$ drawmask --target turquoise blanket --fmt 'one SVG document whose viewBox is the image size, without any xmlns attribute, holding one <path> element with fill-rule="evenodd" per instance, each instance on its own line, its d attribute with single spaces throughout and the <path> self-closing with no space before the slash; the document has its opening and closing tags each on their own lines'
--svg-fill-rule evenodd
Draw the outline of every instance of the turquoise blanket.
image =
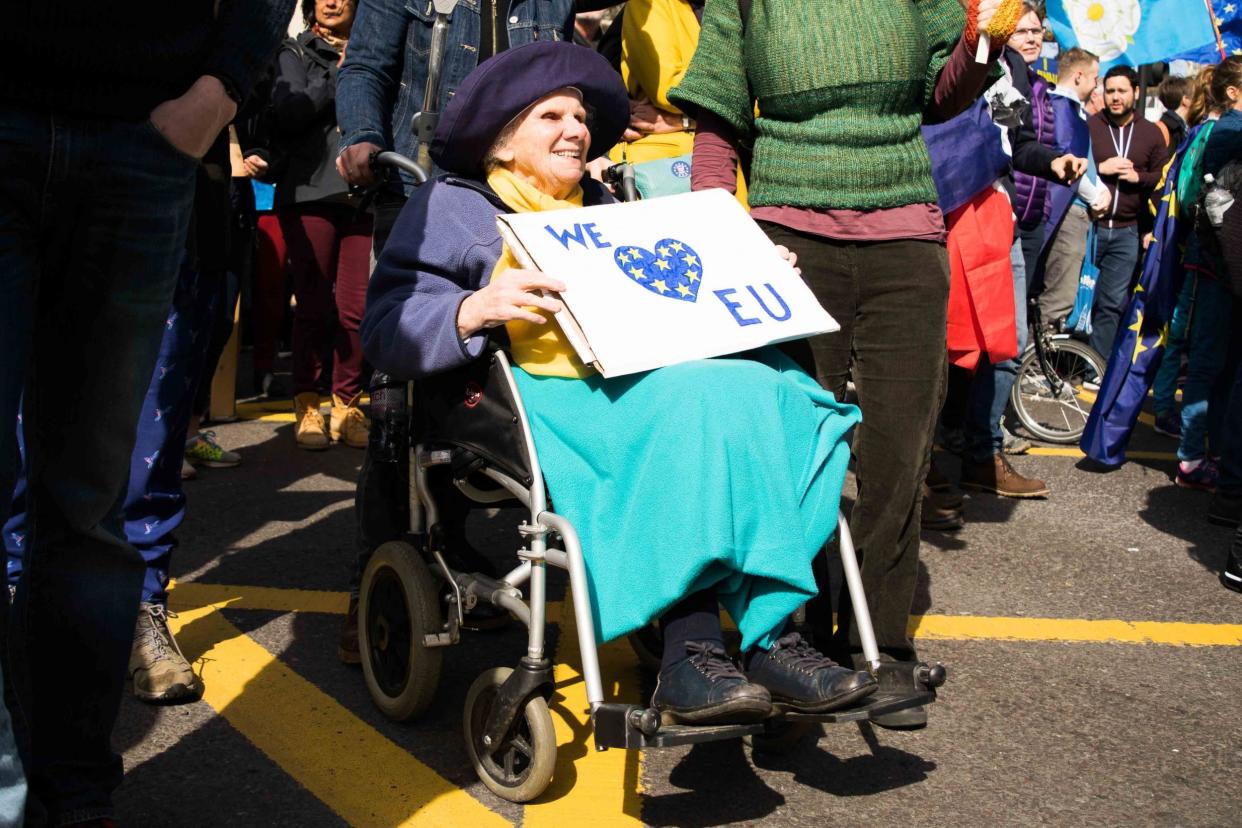
<svg viewBox="0 0 1242 828">
<path fill-rule="evenodd" d="M 554 509 L 572 522 L 581 535 L 598 635 L 601 642 L 622 636 L 652 621 L 685 595 L 714 585 L 720 602 L 740 628 L 744 647 L 769 645 L 780 634 L 789 615 L 816 592 L 811 560 L 833 535 L 849 454 L 844 435 L 861 419 L 857 407 L 841 404 L 776 349 L 768 348 L 755 359 L 698 360 L 627 377 L 575 379 L 535 376 L 516 370 Z"/>
</svg>

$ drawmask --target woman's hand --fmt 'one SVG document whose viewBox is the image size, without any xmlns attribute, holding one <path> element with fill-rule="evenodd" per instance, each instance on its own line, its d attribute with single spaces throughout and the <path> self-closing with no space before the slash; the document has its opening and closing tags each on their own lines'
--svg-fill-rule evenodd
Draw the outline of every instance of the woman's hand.
<svg viewBox="0 0 1242 828">
<path fill-rule="evenodd" d="M 776 250 L 779 255 L 792 266 L 796 274 L 801 275 L 801 269 L 797 267 L 797 254 L 782 245 L 776 245 Z"/>
<path fill-rule="evenodd" d="M 511 269 L 501 273 L 485 286 L 466 298 L 459 307 L 457 318 L 458 335 L 463 340 L 486 328 L 497 327 L 514 320 L 521 320 L 537 324 L 546 324 L 547 318 L 533 309 L 534 307 L 554 314 L 564 307 L 558 299 L 538 294 L 540 290 L 561 293 L 567 288 L 563 283 L 537 270 Z"/>
<path fill-rule="evenodd" d="M 630 114 L 629 131 L 639 134 L 661 134 L 683 131 L 683 123 L 680 115 L 661 109 L 645 99 L 638 100 L 630 99 Z"/>
<path fill-rule="evenodd" d="M 252 154 L 245 157 L 243 164 L 246 173 L 249 177 L 260 179 L 265 175 L 269 168 L 268 162 L 260 156 L 256 154 Z"/>
</svg>

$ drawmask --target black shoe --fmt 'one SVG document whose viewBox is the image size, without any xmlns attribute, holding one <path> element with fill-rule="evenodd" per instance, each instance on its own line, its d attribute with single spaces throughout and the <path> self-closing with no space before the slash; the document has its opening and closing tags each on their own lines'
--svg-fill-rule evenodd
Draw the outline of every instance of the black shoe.
<svg viewBox="0 0 1242 828">
<path fill-rule="evenodd" d="M 1217 491 L 1209 503 L 1207 518 L 1213 524 L 1230 527 L 1237 527 L 1242 516 L 1242 496 Z"/>
<path fill-rule="evenodd" d="M 770 649 L 756 653 L 751 659 L 747 675 L 751 682 L 766 687 L 776 708 L 805 713 L 823 713 L 843 707 L 874 692 L 878 685 L 868 672 L 858 672 L 841 666 L 814 648 L 797 633 L 789 633 L 778 640 Z"/>
<path fill-rule="evenodd" d="M 773 710 L 768 690 L 749 682 L 728 657 L 726 652 L 718 642 L 692 642 L 685 642 L 687 658 L 660 672 L 651 705 L 659 710 L 664 724 L 726 724 L 754 722 L 768 717 Z"/>
<path fill-rule="evenodd" d="M 1225 565 L 1220 575 L 1220 580 L 1223 586 L 1236 592 L 1242 593 L 1242 529 L 1238 530 L 1234 536 Z"/>
</svg>

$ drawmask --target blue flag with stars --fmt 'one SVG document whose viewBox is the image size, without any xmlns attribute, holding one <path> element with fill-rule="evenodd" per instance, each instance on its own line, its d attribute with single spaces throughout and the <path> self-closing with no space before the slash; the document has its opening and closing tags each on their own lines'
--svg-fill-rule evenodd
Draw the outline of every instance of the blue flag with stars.
<svg viewBox="0 0 1242 828">
<path fill-rule="evenodd" d="M 1119 64 L 1135 66 L 1162 61 L 1207 47 L 1216 48 L 1215 33 L 1205 0 L 1048 0 L 1046 7 L 1047 18 L 1062 48 L 1081 47 L 1099 56 L 1102 71 Z M 1218 52 L 1212 62 L 1220 60 Z"/>
<path fill-rule="evenodd" d="M 1226 56 L 1242 54 L 1242 0 L 1212 0 L 1212 8 L 1221 36 Z M 1220 50 L 1217 43 L 1213 41 L 1200 47 L 1176 54 L 1171 58 L 1210 64 L 1215 64 L 1221 60 Z"/>
<path fill-rule="evenodd" d="M 1184 153 L 1179 153 L 1166 165 L 1152 241 L 1145 252 L 1141 277 L 1135 289 L 1123 323 L 1119 328 L 1096 401 L 1090 413 L 1080 445 L 1087 456 L 1105 465 L 1116 466 L 1124 462 L 1126 446 L 1160 364 L 1167 342 L 1170 322 L 1184 275 L 1180 242 L 1176 185 Z M 1187 137 L 1192 139 L 1203 126 L 1196 126 Z"/>
</svg>

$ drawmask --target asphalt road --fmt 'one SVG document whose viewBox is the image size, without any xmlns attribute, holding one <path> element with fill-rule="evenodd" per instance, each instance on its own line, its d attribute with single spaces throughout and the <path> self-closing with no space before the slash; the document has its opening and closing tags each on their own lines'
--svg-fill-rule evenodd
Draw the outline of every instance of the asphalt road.
<svg viewBox="0 0 1242 828">
<path fill-rule="evenodd" d="M 127 697 L 114 737 L 125 758 L 126 778 L 116 797 L 121 824 L 134 826 L 413 825 L 510 823 L 696 825 L 1123 825 L 1222 826 L 1242 824 L 1242 716 L 1242 596 L 1221 589 L 1216 579 L 1230 535 L 1204 521 L 1207 495 L 1173 487 L 1171 459 L 1139 460 L 1110 473 L 1091 472 L 1072 456 L 1016 457 L 1020 471 L 1046 478 L 1054 494 L 1045 502 L 969 497 L 966 529 L 954 534 L 925 533 L 916 613 L 927 617 L 918 638 L 922 656 L 948 664 L 950 675 L 925 731 L 895 732 L 855 725 L 833 725 L 789 755 L 752 757 L 740 741 L 632 754 L 591 752 L 572 667 L 576 646 L 571 636 L 555 644 L 563 668 L 553 706 L 563 743 L 553 786 L 542 801 L 524 808 L 499 801 L 476 780 L 461 743 L 461 700 L 472 679 L 489 667 L 515 664 L 525 647 L 520 631 L 471 636 L 448 654 L 437 700 L 425 718 L 411 725 L 387 722 L 370 701 L 359 670 L 336 661 L 336 641 L 352 559 L 353 485 L 362 453 L 341 446 L 314 454 L 295 449 L 291 424 L 276 417 L 215 427 L 221 443 L 240 452 L 245 463 L 233 470 L 205 470 L 188 486 L 190 509 L 174 561 L 178 637 L 209 685 L 204 702 L 152 708 Z M 475 513 L 468 528 L 474 541 L 498 561 L 511 560 L 520 513 L 506 510 Z M 652 688 L 623 644 L 606 651 L 615 695 L 635 700 Z M 1172 452 L 1172 444 L 1141 426 L 1132 447 L 1158 453 Z"/>
</svg>

